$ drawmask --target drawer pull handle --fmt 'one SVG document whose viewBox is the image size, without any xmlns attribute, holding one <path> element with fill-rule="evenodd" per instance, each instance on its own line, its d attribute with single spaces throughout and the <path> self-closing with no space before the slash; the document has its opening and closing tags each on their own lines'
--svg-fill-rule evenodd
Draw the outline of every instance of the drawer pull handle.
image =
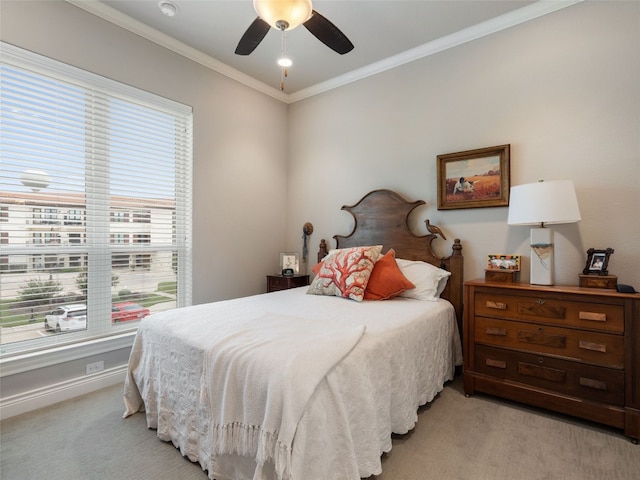
<svg viewBox="0 0 640 480">
<path fill-rule="evenodd" d="M 487 327 L 485 331 L 487 335 L 506 336 L 506 329 L 502 328 L 492 327 Z"/>
<path fill-rule="evenodd" d="M 506 361 L 496 360 L 488 358 L 485 361 L 486 365 L 492 367 L 500 368 L 502 369 L 506 369 Z"/>
<path fill-rule="evenodd" d="M 607 386 L 606 382 L 600 381 L 593 379 L 581 377 L 579 379 L 579 383 L 582 387 L 583 386 L 596 389 L 605 391 L 607 390 Z"/>
<path fill-rule="evenodd" d="M 579 343 L 579 348 L 587 350 L 595 351 L 599 352 L 606 353 L 607 349 L 605 344 L 599 344 L 597 343 L 580 340 Z"/>
<path fill-rule="evenodd" d="M 486 307 L 489 308 L 502 310 L 506 310 L 507 309 L 507 305 L 506 303 L 490 301 L 486 301 Z"/>
<path fill-rule="evenodd" d="M 580 311 L 579 314 L 579 319 L 582 320 L 598 321 L 602 322 L 606 322 L 607 318 L 605 313 L 589 312 Z"/>
<path fill-rule="evenodd" d="M 544 305 L 545 304 L 545 300 L 541 299 L 539 299 L 535 302 L 540 305 Z"/>
</svg>

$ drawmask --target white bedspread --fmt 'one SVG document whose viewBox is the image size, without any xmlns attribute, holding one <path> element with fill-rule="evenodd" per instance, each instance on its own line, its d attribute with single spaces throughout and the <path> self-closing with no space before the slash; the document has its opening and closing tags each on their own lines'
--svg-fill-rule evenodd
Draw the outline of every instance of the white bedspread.
<svg viewBox="0 0 640 480">
<path fill-rule="evenodd" d="M 268 313 L 258 318 L 230 321 L 226 318 L 210 318 L 211 328 L 216 334 L 210 338 L 202 383 L 209 383 L 208 393 L 211 410 L 215 449 L 218 454 L 236 454 L 256 459 L 258 466 L 270 461 L 274 463 L 277 479 L 291 479 L 291 450 L 296 429 L 305 407 L 320 381 L 356 344 L 364 332 L 364 326 L 310 321 L 301 317 L 292 317 Z"/>
<path fill-rule="evenodd" d="M 200 463 L 213 480 L 263 480 L 287 477 L 297 480 L 357 479 L 381 472 L 380 454 L 391 449 L 391 433 L 407 433 L 416 423 L 418 406 L 432 400 L 447 380 L 453 378 L 454 365 L 461 363 L 461 349 L 453 309 L 447 301 L 429 302 L 407 299 L 359 303 L 339 298 L 305 295 L 306 287 L 164 312 L 147 317 L 142 323 L 132 350 L 125 390 L 125 416 L 146 408 L 148 427 L 156 429 L 160 438 L 174 443 L 186 457 Z M 259 336 L 246 329 L 260 319 L 257 329 L 281 346 L 288 343 L 283 338 L 294 336 L 308 354 L 290 363 L 290 368 L 301 371 L 303 376 L 278 371 L 277 381 L 291 381 L 273 405 L 289 408 L 284 431 L 270 425 L 266 430 L 277 430 L 283 444 L 290 446 L 284 463 L 269 453 L 260 456 L 255 442 L 250 448 L 222 446 L 218 425 L 236 422 L 238 418 L 253 418 L 258 412 L 246 412 L 246 399 L 255 396 L 268 401 L 275 390 L 263 387 L 267 383 L 245 382 L 241 372 L 255 361 L 242 365 L 230 378 L 220 375 L 211 346 L 217 344 L 221 331 L 232 337 L 226 326 L 236 323 L 243 325 L 233 349 L 241 349 L 248 337 L 259 346 Z M 278 369 L 292 353 L 283 351 L 263 364 L 264 371 Z M 264 374 L 253 370 L 250 375 L 259 380 Z M 286 388 L 297 396 L 297 400 L 283 393 Z M 264 425 L 264 420 L 248 422 L 252 425 Z M 337 336 L 346 342 L 332 342 Z M 225 408 L 219 410 L 220 402 L 226 402 Z M 299 327 L 288 332 L 288 326 Z"/>
</svg>

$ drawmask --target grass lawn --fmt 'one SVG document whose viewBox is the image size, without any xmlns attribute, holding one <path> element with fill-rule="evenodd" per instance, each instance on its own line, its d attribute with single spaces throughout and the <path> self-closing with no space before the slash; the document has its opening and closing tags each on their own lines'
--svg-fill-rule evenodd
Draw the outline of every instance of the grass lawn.
<svg viewBox="0 0 640 480">
<path fill-rule="evenodd" d="M 33 319 L 31 312 L 24 312 L 24 308 L 22 313 L 17 313 L 13 307 L 16 299 L 0 301 L 0 327 L 13 327 L 17 326 L 44 322 L 44 316 L 50 309 L 48 306 L 45 310 L 41 307 L 38 308 L 34 307 Z M 156 304 L 166 302 L 172 300 L 164 296 L 150 293 L 148 294 L 136 294 L 130 298 L 122 298 L 116 295 L 112 299 L 112 303 L 118 303 L 126 301 L 131 301 L 147 308 Z"/>
</svg>

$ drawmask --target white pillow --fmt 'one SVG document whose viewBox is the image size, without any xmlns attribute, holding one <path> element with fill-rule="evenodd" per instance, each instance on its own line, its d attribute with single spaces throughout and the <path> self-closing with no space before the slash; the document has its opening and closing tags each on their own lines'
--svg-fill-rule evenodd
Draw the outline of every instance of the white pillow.
<svg viewBox="0 0 640 480">
<path fill-rule="evenodd" d="M 400 296 L 422 300 L 437 301 L 446 286 L 449 277 L 452 273 L 425 262 L 396 258 L 396 261 L 401 271 L 407 279 L 415 285 L 414 289 L 407 290 L 401 293 Z"/>
</svg>

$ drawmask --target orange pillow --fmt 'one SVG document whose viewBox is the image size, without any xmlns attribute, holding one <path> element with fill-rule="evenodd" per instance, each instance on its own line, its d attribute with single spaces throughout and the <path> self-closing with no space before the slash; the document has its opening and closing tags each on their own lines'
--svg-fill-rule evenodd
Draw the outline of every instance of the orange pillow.
<svg viewBox="0 0 640 480">
<path fill-rule="evenodd" d="M 318 263 L 312 266 L 312 270 L 315 275 L 318 275 L 323 265 L 324 261 L 325 260 L 323 260 Z"/>
<path fill-rule="evenodd" d="M 407 290 L 415 288 L 415 285 L 404 276 L 397 264 L 394 250 L 390 249 L 386 254 L 378 259 L 375 264 L 366 287 L 364 295 L 364 300 L 383 300 L 395 297 Z"/>
</svg>

